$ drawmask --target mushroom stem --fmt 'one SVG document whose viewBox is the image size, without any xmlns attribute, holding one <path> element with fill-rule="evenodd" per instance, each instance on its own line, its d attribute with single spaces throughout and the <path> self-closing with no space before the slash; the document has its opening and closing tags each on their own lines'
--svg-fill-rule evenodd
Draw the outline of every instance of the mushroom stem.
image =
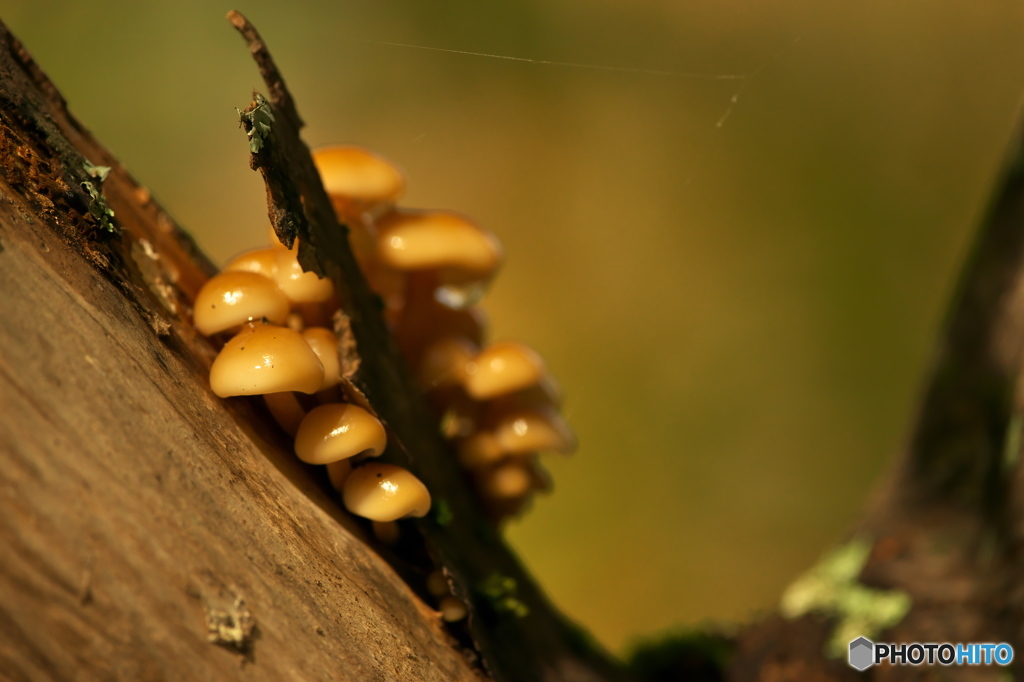
<svg viewBox="0 0 1024 682">
<path fill-rule="evenodd" d="M 291 436 L 295 436 L 303 419 L 306 415 L 306 411 L 302 406 L 294 392 L 287 391 L 283 392 L 270 393 L 263 395 L 264 402 L 276 422 Z"/>
</svg>

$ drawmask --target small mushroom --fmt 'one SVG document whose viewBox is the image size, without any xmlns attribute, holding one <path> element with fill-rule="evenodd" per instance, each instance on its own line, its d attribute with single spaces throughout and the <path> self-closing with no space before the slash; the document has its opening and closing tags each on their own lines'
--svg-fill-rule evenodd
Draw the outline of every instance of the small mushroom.
<svg viewBox="0 0 1024 682">
<path fill-rule="evenodd" d="M 313 152 L 313 159 L 324 187 L 340 219 L 345 222 L 358 217 L 368 211 L 381 211 L 399 199 L 405 191 L 406 182 L 404 172 L 394 164 L 380 156 L 362 147 L 347 145 L 340 145 L 318 149 Z"/>
<path fill-rule="evenodd" d="M 251 323 L 227 342 L 211 366 L 210 375 L 211 389 L 219 396 L 256 395 L 292 391 L 311 394 L 317 392 L 323 382 L 323 366 L 302 335 L 286 327 Z"/>
<path fill-rule="evenodd" d="M 503 454 L 516 455 L 540 451 L 550 451 L 568 454 L 576 449 L 576 436 L 559 412 L 550 408 L 536 407 L 511 410 L 502 415 L 492 431 L 496 446 Z"/>
<path fill-rule="evenodd" d="M 528 463 L 517 459 L 509 459 L 491 468 L 479 472 L 479 481 L 480 489 L 485 497 L 500 501 L 518 499 L 528 494 L 533 487 L 533 474 Z"/>
<path fill-rule="evenodd" d="M 440 601 L 438 607 L 444 621 L 449 623 L 460 621 L 467 617 L 468 612 L 465 604 L 460 600 L 453 596 L 445 596 Z"/>
<path fill-rule="evenodd" d="M 289 303 L 273 281 L 262 275 L 249 272 L 225 272 L 215 276 L 206 282 L 197 294 L 194 307 L 194 324 L 200 333 L 207 336 L 232 329 L 251 321 L 265 319 L 276 324 L 284 323 L 289 313 Z"/>
<path fill-rule="evenodd" d="M 352 513 L 379 522 L 393 521 L 408 517 L 423 517 L 429 512 L 431 501 L 429 492 L 422 482 L 406 469 L 395 465 L 372 462 L 354 470 L 345 481 L 343 489 L 343 501 L 346 508 Z"/>
<path fill-rule="evenodd" d="M 438 287 L 434 294 L 439 300 L 453 308 L 465 308 L 477 302 L 500 265 L 503 257 L 503 251 L 496 237 L 463 216 L 451 212 L 398 210 L 386 214 L 377 224 L 377 260 L 383 265 L 403 272 L 428 271 L 436 273 Z"/>
<path fill-rule="evenodd" d="M 378 419 L 359 406 L 343 403 L 334 403 L 315 407 L 306 416 L 299 427 L 295 441 L 295 451 L 300 460 L 310 464 L 324 464 L 360 455 L 375 457 L 381 455 L 386 446 L 386 435 L 382 424 Z"/>
<path fill-rule="evenodd" d="M 467 367 L 465 386 L 468 393 L 477 400 L 486 400 L 509 394 L 529 388 L 545 380 L 547 373 L 544 363 L 540 356 L 530 348 L 520 343 L 508 341 L 494 342 L 483 349 Z"/>
</svg>

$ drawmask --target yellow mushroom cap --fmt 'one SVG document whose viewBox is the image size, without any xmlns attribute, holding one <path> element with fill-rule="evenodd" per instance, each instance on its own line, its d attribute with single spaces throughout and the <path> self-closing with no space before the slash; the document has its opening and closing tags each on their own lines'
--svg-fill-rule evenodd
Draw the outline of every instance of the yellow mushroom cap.
<svg viewBox="0 0 1024 682">
<path fill-rule="evenodd" d="M 278 325 L 286 320 L 289 310 L 289 304 L 272 280 L 258 274 L 243 272 L 225 272 L 215 276 L 206 282 L 197 294 L 194 306 L 194 325 L 200 333 L 207 336 L 231 329 L 250 321 L 266 319 Z"/>
<path fill-rule="evenodd" d="M 323 368 L 318 358 L 301 334 L 285 327 L 257 324 L 251 324 L 227 342 L 211 366 L 210 375 L 211 388 L 218 396 L 255 395 L 288 391 L 296 391 L 310 394 L 318 391 L 323 381 Z"/>
<path fill-rule="evenodd" d="M 380 204 L 394 202 L 404 194 L 406 183 L 404 172 L 394 164 L 380 156 L 362 147 L 346 145 L 340 145 L 318 149 L 313 152 L 313 158 L 325 189 L 341 219 L 354 217 Z"/>
<path fill-rule="evenodd" d="M 328 278 L 320 278 L 316 273 L 309 271 L 304 271 L 298 261 L 297 250 L 287 250 L 283 249 L 274 249 L 277 265 L 277 269 L 274 279 L 287 299 L 295 303 L 307 303 L 322 302 L 330 300 L 334 294 L 334 287 L 332 281 Z"/>
<path fill-rule="evenodd" d="M 497 238 L 465 217 L 454 213 L 433 211 L 393 211 L 378 221 L 377 258 L 383 264 L 402 271 L 433 269 L 442 270 L 441 283 L 468 282 L 489 278 L 500 264 L 503 252 Z"/>
<path fill-rule="evenodd" d="M 352 513 L 376 521 L 392 521 L 407 517 L 422 517 L 428 513 L 431 505 L 430 495 L 424 484 L 409 471 L 398 466 L 373 462 L 356 469 L 345 480 L 343 488 L 343 501 L 346 508 Z"/>
<path fill-rule="evenodd" d="M 533 476 L 529 466 L 523 462 L 513 459 L 501 463 L 480 473 L 480 488 L 485 497 L 498 500 L 509 500 L 519 498 L 529 493 L 533 486 Z"/>
<path fill-rule="evenodd" d="M 453 596 L 444 596 L 439 603 L 439 609 L 445 622 L 457 622 L 464 619 L 469 614 L 466 605 L 460 600 Z"/>
<path fill-rule="evenodd" d="M 373 457 L 379 456 L 386 448 L 386 433 L 380 421 L 364 409 L 355 405 L 343 403 L 333 403 L 318 406 L 310 411 L 299 426 L 295 441 L 295 451 L 300 460 L 310 464 L 325 464 L 363 454 Z"/>
<path fill-rule="evenodd" d="M 539 451 L 551 451 L 567 454 L 576 449 L 576 436 L 557 410 L 546 408 L 521 408 L 509 411 L 502 416 L 493 431 L 494 439 L 499 450 L 504 454 L 518 455 Z"/>
<path fill-rule="evenodd" d="M 224 272 L 240 271 L 260 274 L 273 280 L 276 275 L 278 267 L 277 262 L 277 249 L 271 248 L 264 248 L 250 251 L 240 254 L 227 263 L 223 268 Z"/>
<path fill-rule="evenodd" d="M 467 376 L 465 382 L 465 388 L 470 395 L 479 400 L 486 400 L 522 390 L 538 383 L 545 377 L 546 371 L 543 361 L 537 353 L 525 345 L 516 342 L 504 341 L 493 343 L 485 348 L 467 367 Z"/>
<path fill-rule="evenodd" d="M 320 360 L 324 368 L 324 381 L 320 390 L 328 389 L 339 384 L 341 380 L 341 369 L 338 354 L 338 339 L 332 330 L 322 327 L 309 327 L 300 332 Z"/>
</svg>

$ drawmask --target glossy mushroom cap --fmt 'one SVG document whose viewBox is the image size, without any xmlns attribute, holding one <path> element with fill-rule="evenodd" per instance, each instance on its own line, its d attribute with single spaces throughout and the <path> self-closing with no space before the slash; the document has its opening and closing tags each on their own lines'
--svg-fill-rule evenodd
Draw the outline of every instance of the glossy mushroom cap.
<svg viewBox="0 0 1024 682">
<path fill-rule="evenodd" d="M 501 264 L 503 251 L 496 237 L 463 216 L 454 213 L 431 211 L 393 211 L 382 218 L 377 225 L 377 260 L 383 265 L 404 272 L 429 270 L 436 271 L 439 287 L 436 295 L 448 305 L 458 308 L 465 307 L 479 300 L 487 283 Z"/>
<path fill-rule="evenodd" d="M 297 250 L 286 250 L 282 248 L 275 250 L 277 269 L 274 276 L 275 281 L 289 301 L 296 303 L 313 303 L 330 301 L 334 294 L 333 282 L 328 278 L 321 278 L 315 273 L 311 271 L 304 271 L 298 261 Z"/>
<path fill-rule="evenodd" d="M 380 421 L 361 407 L 343 402 L 317 406 L 307 414 L 298 429 L 295 441 L 295 450 L 300 460 L 310 464 L 326 464 L 358 455 L 376 457 L 383 453 L 386 446 L 386 433 Z"/>
<path fill-rule="evenodd" d="M 469 614 L 466 605 L 459 599 L 453 596 L 446 596 L 440 599 L 438 609 L 442 615 L 442 619 L 446 622 L 457 622 L 463 620 Z"/>
<path fill-rule="evenodd" d="M 283 324 L 289 312 L 289 303 L 273 281 L 262 275 L 249 272 L 225 272 L 215 276 L 206 282 L 197 294 L 194 307 L 194 323 L 197 330 L 207 336 L 232 329 L 251 321 L 266 319 L 276 324 Z"/>
<path fill-rule="evenodd" d="M 276 278 L 277 268 L 277 249 L 271 248 L 265 248 L 242 253 L 230 260 L 223 268 L 223 272 L 248 272 L 260 274 L 272 280 Z"/>
<path fill-rule="evenodd" d="M 540 451 L 550 451 L 568 454 L 575 450 L 577 441 L 574 433 L 557 410 L 546 408 L 523 408 L 508 411 L 504 414 L 492 431 L 497 448 L 504 454 L 517 455 Z"/>
<path fill-rule="evenodd" d="M 495 237 L 464 216 L 449 212 L 404 210 L 389 213 L 378 222 L 377 254 L 380 261 L 390 267 L 405 271 L 447 268 L 463 271 L 469 276 L 489 275 L 500 265 L 502 254 L 501 246 Z"/>
<path fill-rule="evenodd" d="M 480 472 L 480 485 L 481 491 L 485 497 L 497 500 L 508 500 L 520 498 L 528 494 L 533 486 L 533 475 L 528 464 L 516 459 L 511 459 L 503 462 L 493 467 Z"/>
<path fill-rule="evenodd" d="M 404 194 L 406 183 L 404 172 L 394 164 L 362 147 L 345 145 L 340 145 L 318 149 L 313 152 L 313 159 L 327 193 L 331 199 L 337 214 L 343 222 L 382 205 L 390 204 L 396 201 Z"/>
<path fill-rule="evenodd" d="M 476 400 L 486 400 L 509 394 L 529 388 L 541 382 L 546 376 L 546 369 L 543 361 L 537 353 L 525 345 L 515 342 L 504 341 L 493 343 L 485 348 L 467 367 L 466 390 Z"/>
<path fill-rule="evenodd" d="M 376 521 L 392 521 L 407 517 L 423 517 L 428 513 L 431 505 L 430 495 L 424 484 L 409 471 L 398 466 L 373 462 L 356 469 L 345 480 L 343 488 L 343 500 L 345 507 L 352 513 Z"/>
<path fill-rule="evenodd" d="M 210 375 L 211 389 L 220 397 L 243 395 L 254 395 L 292 391 L 314 394 L 323 382 L 323 366 L 302 335 L 286 327 L 258 324 L 250 324 L 227 342 L 211 366 Z"/>
</svg>

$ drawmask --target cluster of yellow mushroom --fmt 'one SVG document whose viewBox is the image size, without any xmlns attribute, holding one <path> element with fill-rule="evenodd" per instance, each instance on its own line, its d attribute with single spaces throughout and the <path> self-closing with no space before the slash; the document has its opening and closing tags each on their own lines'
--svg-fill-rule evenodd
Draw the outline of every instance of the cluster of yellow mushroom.
<svg viewBox="0 0 1024 682">
<path fill-rule="evenodd" d="M 485 320 L 478 303 L 503 258 L 499 240 L 469 219 L 453 212 L 412 210 L 396 206 L 405 189 L 405 175 L 397 166 L 362 148 L 347 146 L 322 149 L 313 156 L 340 223 L 348 225 L 350 244 L 369 285 L 382 301 L 384 316 L 410 368 L 491 516 L 498 521 L 520 512 L 536 490 L 548 487 L 545 475 L 538 465 L 539 451 L 571 452 L 576 440 L 559 413 L 560 394 L 538 354 L 515 342 L 485 343 Z M 209 373 L 212 390 L 220 397 L 261 395 L 276 422 L 294 438 L 295 454 L 306 463 L 326 466 L 329 478 L 349 512 L 372 520 L 375 535 L 386 543 L 398 539 L 397 519 L 426 516 L 432 504 L 428 490 L 411 472 L 394 465 L 370 461 L 384 452 L 388 441 L 385 426 L 369 410 L 345 400 L 342 367 L 332 320 L 339 306 L 332 281 L 301 269 L 296 248 L 286 249 L 270 231 L 271 246 L 238 255 L 203 286 L 193 305 L 196 330 L 224 343 Z M 445 602 L 450 618 L 459 613 L 451 598 Z"/>
<path fill-rule="evenodd" d="M 485 320 L 478 303 L 503 258 L 499 240 L 464 216 L 452 212 L 412 210 L 396 206 L 405 189 L 405 173 L 386 160 L 360 147 L 342 146 L 316 151 L 314 160 L 340 223 L 348 226 L 350 245 L 369 285 L 382 301 L 385 320 L 467 473 L 496 522 L 520 512 L 536 490 L 548 487 L 538 461 L 539 451 L 571 452 L 576 439 L 559 413 L 560 394 L 538 354 L 515 342 L 485 343 Z M 289 251 L 270 230 L 271 246 L 238 255 L 203 286 L 194 303 L 194 325 L 200 333 L 224 343 L 210 370 L 211 389 L 220 397 L 261 395 L 276 422 L 294 438 L 294 452 L 304 463 L 327 466 L 327 476 L 349 512 L 371 520 L 376 537 L 387 544 L 398 540 L 397 519 L 426 516 L 432 500 L 424 484 L 403 467 L 372 461 L 387 448 L 387 429 L 373 413 L 345 399 L 338 338 L 332 328 L 339 304 L 332 281 L 303 270 L 297 259 L 297 245 Z M 465 618 L 466 606 L 450 593 L 445 575 L 438 569 L 426 582 L 445 621 Z"/>
<path fill-rule="evenodd" d="M 314 160 L 340 222 L 348 225 L 354 254 L 370 285 L 383 301 L 384 315 L 407 362 L 439 418 L 443 435 L 452 441 L 462 463 L 494 519 L 499 520 L 520 512 L 536 490 L 548 487 L 536 455 L 543 451 L 572 452 L 576 439 L 559 412 L 561 396 L 538 354 L 518 342 L 485 343 L 485 319 L 477 303 L 502 262 L 503 252 L 496 237 L 467 218 L 454 212 L 413 210 L 396 206 L 405 191 L 405 173 L 383 158 L 359 147 L 337 146 L 314 152 Z"/>
<path fill-rule="evenodd" d="M 332 281 L 301 270 L 295 250 L 287 250 L 275 240 L 276 245 L 240 255 L 203 286 L 196 298 L 193 311 L 195 328 L 206 336 L 230 335 L 212 364 L 209 377 L 213 392 L 220 397 L 262 395 L 274 419 L 294 438 L 295 455 L 308 464 L 327 465 L 329 476 L 349 511 L 380 524 L 391 524 L 398 519 L 425 516 L 432 503 L 426 487 L 410 472 L 398 466 L 364 461 L 383 454 L 387 443 L 386 430 L 378 418 L 360 406 L 342 401 L 338 340 L 333 330 L 327 327 L 337 306 Z"/>
</svg>

